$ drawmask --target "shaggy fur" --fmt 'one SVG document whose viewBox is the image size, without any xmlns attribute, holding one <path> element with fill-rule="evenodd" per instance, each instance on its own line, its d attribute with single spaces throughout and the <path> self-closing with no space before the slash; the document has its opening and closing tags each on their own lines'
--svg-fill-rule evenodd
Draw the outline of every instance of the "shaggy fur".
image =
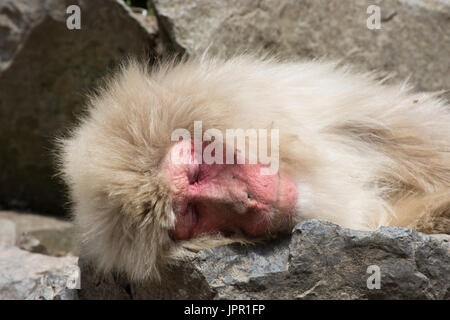
<svg viewBox="0 0 450 320">
<path fill-rule="evenodd" d="M 90 99 L 87 114 L 69 137 L 61 140 L 61 172 L 69 187 L 74 216 L 85 252 L 97 262 L 101 269 L 125 271 L 131 279 L 158 278 L 164 267 L 186 255 L 186 247 L 194 250 L 246 239 L 227 239 L 217 234 L 184 242 L 174 242 L 168 232 L 174 227 L 175 217 L 171 210 L 171 201 L 167 177 L 161 174 L 160 163 L 172 143 L 170 139 L 172 131 L 178 128 L 193 130 L 193 120 L 203 120 L 203 131 L 212 128 L 223 130 L 230 128 L 278 128 L 280 133 L 280 169 L 288 172 L 297 183 L 299 194 L 297 222 L 309 218 L 324 219 L 352 229 L 371 230 L 384 225 L 404 226 L 431 233 L 448 233 L 450 206 L 450 108 L 434 94 L 413 93 L 404 85 L 386 85 L 372 74 L 357 73 L 329 62 L 284 63 L 271 59 L 260 59 L 249 56 L 240 56 L 227 60 L 210 58 L 192 59 L 178 63 L 164 63 L 150 73 L 145 65 L 130 61 Z"/>
</svg>

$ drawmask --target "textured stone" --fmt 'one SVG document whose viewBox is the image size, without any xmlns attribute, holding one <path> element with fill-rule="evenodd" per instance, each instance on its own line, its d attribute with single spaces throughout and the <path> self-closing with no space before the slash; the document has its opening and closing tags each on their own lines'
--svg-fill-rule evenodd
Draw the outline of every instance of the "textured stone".
<svg viewBox="0 0 450 320">
<path fill-rule="evenodd" d="M 79 269 L 72 266 L 64 268 L 62 271 L 47 274 L 41 277 L 39 282 L 34 290 L 27 296 L 26 300 L 78 300 L 78 296 L 77 289 L 79 289 L 80 277 Z"/>
<path fill-rule="evenodd" d="M 55 161 L 51 151 L 55 149 L 54 138 L 61 134 L 74 122 L 74 115 L 80 112 L 87 93 L 94 88 L 97 81 L 109 72 L 120 60 L 129 55 L 156 57 L 157 30 L 151 28 L 151 24 L 142 24 L 122 1 L 112 0 L 2 0 L 0 6 L 0 142 L 2 147 L 0 151 L 0 207 L 31 209 L 36 212 L 52 213 L 62 215 L 65 211 L 64 189 L 55 176 Z M 81 29 L 68 30 L 65 20 L 70 16 L 66 12 L 68 5 L 78 5 L 81 10 Z"/>
<path fill-rule="evenodd" d="M 59 258 L 38 254 L 30 253 L 15 247 L 8 247 L 0 249 L 0 300 L 11 299 L 47 299 L 51 300 L 56 299 L 75 299 L 76 292 L 67 290 L 73 290 L 79 287 L 79 269 L 77 265 L 78 258 L 71 256 Z"/>
<path fill-rule="evenodd" d="M 337 59 L 357 65 L 367 70 L 378 70 L 392 73 L 398 81 L 410 77 L 411 83 L 419 89 L 429 91 L 450 89 L 450 61 L 447 56 L 450 51 L 450 2 L 441 0 L 388 0 L 367 1 L 363 0 L 288 0 L 284 1 L 272 0 L 225 1 L 219 0 L 154 0 L 155 11 L 160 22 L 161 31 L 171 43 L 173 47 L 191 54 L 200 54 L 206 49 L 213 54 L 230 55 L 241 49 L 246 49 L 251 52 L 261 49 L 276 53 L 282 56 L 301 58 L 325 58 Z M 367 12 L 368 5 L 376 5 L 380 7 L 381 29 L 367 29 L 367 19 L 371 16 Z"/>
<path fill-rule="evenodd" d="M 321 299 L 449 299 L 450 273 L 450 245 L 446 238 L 426 235 L 409 229 L 397 227 L 384 227 L 372 232 L 356 231 L 339 227 L 331 223 L 314 220 L 308 220 L 296 226 L 291 236 L 252 246 L 231 245 L 202 251 L 189 257 L 184 264 L 175 267 L 166 275 L 161 283 L 146 282 L 137 284 L 127 281 L 123 275 L 108 274 L 99 276 L 91 265 L 82 259 L 80 264 L 82 276 L 80 299 L 124 298 L 129 299 Z M 372 275 L 369 266 L 378 266 L 380 273 L 380 288 L 369 289 L 368 283 Z"/>
</svg>

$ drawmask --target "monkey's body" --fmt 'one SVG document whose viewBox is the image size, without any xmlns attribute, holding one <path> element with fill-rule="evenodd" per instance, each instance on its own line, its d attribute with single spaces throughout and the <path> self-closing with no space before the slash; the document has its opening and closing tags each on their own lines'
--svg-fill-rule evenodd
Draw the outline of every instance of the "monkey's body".
<svg viewBox="0 0 450 320">
<path fill-rule="evenodd" d="M 298 193 L 296 213 L 286 230 L 299 221 L 309 218 L 324 219 L 349 228 L 368 230 L 384 225 L 399 225 L 430 233 L 450 233 L 450 107 L 431 94 L 413 93 L 403 86 L 383 84 L 372 75 L 356 73 L 326 62 L 281 63 L 244 56 L 225 61 L 212 59 L 192 60 L 179 64 L 166 64 L 150 74 L 138 63 L 129 63 L 91 100 L 89 112 L 72 136 L 62 142 L 62 171 L 69 186 L 74 206 L 74 215 L 86 251 L 105 269 L 115 268 L 126 272 L 132 278 L 158 277 L 159 267 L 183 255 L 183 246 L 202 247 L 229 241 L 216 235 L 183 241 L 173 241 L 169 234 L 178 220 L 171 209 L 170 181 L 161 173 L 161 163 L 172 145 L 171 134 L 177 128 L 193 129 L 194 121 L 202 121 L 203 129 L 280 129 L 280 171 L 285 172 L 296 185 Z"/>
</svg>

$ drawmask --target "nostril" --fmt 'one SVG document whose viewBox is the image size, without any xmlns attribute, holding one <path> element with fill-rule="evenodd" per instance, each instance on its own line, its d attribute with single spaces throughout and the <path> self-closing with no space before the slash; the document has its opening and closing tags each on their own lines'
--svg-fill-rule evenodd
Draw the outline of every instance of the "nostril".
<svg viewBox="0 0 450 320">
<path fill-rule="evenodd" d="M 200 174 L 200 170 L 199 165 L 192 165 L 188 167 L 188 175 L 189 183 L 192 184 L 198 183 Z"/>
<path fill-rule="evenodd" d="M 250 193 L 247 193 L 247 196 L 248 200 L 252 200 L 252 197 Z"/>
</svg>

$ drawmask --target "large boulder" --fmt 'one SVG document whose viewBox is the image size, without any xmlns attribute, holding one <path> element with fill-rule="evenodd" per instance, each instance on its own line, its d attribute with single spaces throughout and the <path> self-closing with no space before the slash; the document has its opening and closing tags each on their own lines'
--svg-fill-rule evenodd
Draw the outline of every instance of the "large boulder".
<svg viewBox="0 0 450 320">
<path fill-rule="evenodd" d="M 100 78 L 109 72 L 123 58 L 129 55 L 146 56 L 151 59 L 157 57 L 157 34 L 156 23 L 142 23 L 121 0 L 2 0 L 0 4 L 0 166 L 0 207 L 32 209 L 36 212 L 57 213 L 62 214 L 64 207 L 63 188 L 55 176 L 53 151 L 55 137 L 66 131 L 73 122 L 75 114 L 80 113 L 86 95 Z M 81 29 L 68 29 L 65 20 L 75 12 L 65 13 L 69 5 L 77 5 L 81 9 L 80 22 Z"/>
<path fill-rule="evenodd" d="M 192 255 L 183 263 L 169 271 L 161 283 L 146 282 L 142 283 L 130 283 L 124 275 L 110 273 L 105 275 L 97 272 L 88 261 L 80 258 L 81 278 L 81 288 L 78 293 L 80 299 L 295 299 L 450 299 L 450 275 L 449 271 L 450 259 L 450 235 L 430 236 L 401 227 L 384 227 L 372 232 L 355 231 L 343 228 L 331 223 L 314 220 L 308 220 L 295 227 L 291 236 L 252 246 L 231 245 L 203 251 Z"/>
<path fill-rule="evenodd" d="M 301 58 L 325 58 L 337 59 L 357 65 L 366 70 L 379 70 L 391 73 L 399 80 L 403 80 L 410 76 L 411 83 L 423 91 L 450 89 L 450 61 L 447 56 L 450 51 L 450 5 L 448 1 L 434 0 L 394 1 L 382 0 L 371 2 L 364 0 L 289 0 L 283 1 L 269 0 L 228 1 L 216 0 L 152 0 L 160 23 L 160 31 L 173 47 L 191 54 L 198 54 L 207 49 L 211 54 L 230 55 L 241 49 L 270 51 L 283 56 Z M 380 29 L 368 29 L 367 22 L 372 27 L 374 21 L 371 17 L 376 11 L 368 10 L 369 5 L 377 5 L 380 10 Z"/>
</svg>

